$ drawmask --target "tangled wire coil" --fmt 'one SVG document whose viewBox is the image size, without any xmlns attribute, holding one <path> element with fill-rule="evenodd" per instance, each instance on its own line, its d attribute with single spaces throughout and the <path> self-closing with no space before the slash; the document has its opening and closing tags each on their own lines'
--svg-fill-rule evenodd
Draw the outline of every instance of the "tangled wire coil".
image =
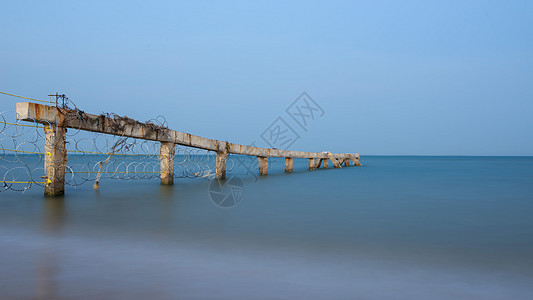
<svg viewBox="0 0 533 300">
<path fill-rule="evenodd" d="M 85 183 L 109 179 L 132 180 L 151 179 L 160 178 L 160 146 L 158 142 L 83 131 L 78 129 L 68 129 L 66 139 L 67 161 L 65 169 L 65 185 L 76 187 Z M 11 119 L 7 116 L 16 116 L 13 111 L 1 111 L 0 119 L 0 192 L 9 190 L 14 191 L 25 191 L 34 186 L 45 187 L 44 152 L 45 135 L 42 124 L 25 122 Z M 177 146 L 174 162 L 174 178 L 213 178 L 216 158 L 215 153 L 205 150 L 181 146 Z M 153 130 L 168 130 L 166 120 L 160 116 L 145 123 Z M 83 118 L 84 112 L 75 107 L 68 106 L 74 103 L 70 100 L 61 104 L 61 108 L 70 109 L 75 112 L 64 117 L 70 118 Z M 125 120 L 136 120 L 111 114 L 105 114 L 118 124 Z M 227 168 L 230 172 L 234 164 L 229 156 Z"/>
</svg>

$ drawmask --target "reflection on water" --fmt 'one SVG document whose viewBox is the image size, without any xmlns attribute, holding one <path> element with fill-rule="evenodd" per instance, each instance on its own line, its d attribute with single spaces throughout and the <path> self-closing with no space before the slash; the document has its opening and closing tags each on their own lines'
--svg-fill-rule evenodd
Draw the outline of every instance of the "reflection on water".
<svg viewBox="0 0 533 300">
<path fill-rule="evenodd" d="M 50 246 L 39 250 L 38 259 L 37 257 L 36 284 L 35 290 L 36 292 L 35 299 L 58 299 L 57 291 L 58 289 L 57 278 L 59 271 L 57 257 L 58 253 L 53 252 L 54 247 L 51 244 Z"/>
<path fill-rule="evenodd" d="M 57 292 L 58 286 L 56 278 L 59 272 L 58 261 L 58 255 L 62 254 L 55 251 L 57 241 L 54 239 L 49 239 L 38 252 L 36 264 L 36 292 L 35 299 L 57 299 Z M 65 210 L 65 201 L 64 197 L 58 197 L 54 198 L 48 197 L 43 198 L 44 204 L 43 229 L 45 230 L 45 234 L 51 236 L 57 236 L 60 234 L 65 222 L 66 213 Z"/>
<path fill-rule="evenodd" d="M 178 180 L 174 186 L 160 186 L 158 181 L 118 182 L 105 180 L 97 192 L 90 187 L 69 190 L 63 198 L 43 198 L 38 191 L 21 194 L 1 194 L 0 204 L 0 299 L 279 299 L 384 299 L 397 298 L 422 299 L 532 299 L 533 291 L 529 284 L 533 277 L 533 184 L 533 159 L 481 158 L 375 158 L 365 158 L 365 167 L 322 170 L 304 172 L 307 162 L 295 163 L 295 174 L 284 176 L 282 159 L 277 169 L 275 160 L 269 175 L 256 182 L 243 176 L 244 197 L 235 207 L 222 209 L 213 204 L 209 196 L 209 180 Z"/>
<path fill-rule="evenodd" d="M 59 233 L 64 225 L 66 216 L 65 207 L 65 201 L 64 197 L 58 197 L 54 198 L 50 197 L 46 197 L 43 199 L 44 203 L 44 209 L 43 227 L 48 234 L 55 234 Z"/>
<path fill-rule="evenodd" d="M 160 185 L 160 197 L 158 197 L 159 199 L 166 200 L 172 200 L 174 196 L 174 192 L 175 188 L 172 186 L 164 185 Z"/>
</svg>

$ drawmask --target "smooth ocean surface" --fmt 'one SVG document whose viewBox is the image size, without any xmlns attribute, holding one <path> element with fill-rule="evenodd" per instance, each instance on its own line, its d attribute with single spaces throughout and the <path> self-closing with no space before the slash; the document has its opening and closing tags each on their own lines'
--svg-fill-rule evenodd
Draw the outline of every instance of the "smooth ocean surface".
<svg viewBox="0 0 533 300">
<path fill-rule="evenodd" d="M 219 208 L 209 197 L 210 180 L 179 179 L 173 187 L 161 187 L 157 180 L 135 181 L 105 180 L 97 193 L 90 182 L 76 189 L 68 188 L 64 199 L 44 199 L 38 186 L 24 193 L 0 192 L 0 299 L 533 299 L 533 157 L 391 157 L 361 156 L 364 167 L 306 171 L 307 160 L 295 159 L 295 174 L 283 174 L 283 160 L 271 160 L 268 176 L 256 180 L 237 167 L 232 171 L 242 179 L 244 190 L 243 198 L 235 207 Z"/>
</svg>

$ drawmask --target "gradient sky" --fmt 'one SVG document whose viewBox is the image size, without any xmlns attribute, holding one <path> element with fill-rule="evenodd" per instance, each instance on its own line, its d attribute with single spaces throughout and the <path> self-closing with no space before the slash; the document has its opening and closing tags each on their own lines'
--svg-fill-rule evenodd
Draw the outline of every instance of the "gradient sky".
<svg viewBox="0 0 533 300">
<path fill-rule="evenodd" d="M 44 99 L 49 92 L 65 93 L 83 110 L 90 113 L 113 112 L 144 121 L 164 114 L 170 128 L 220 140 L 265 146 L 259 135 L 279 116 L 286 118 L 285 109 L 305 90 L 325 111 L 324 116 L 311 122 L 306 133 L 299 128 L 300 139 L 290 149 L 308 151 L 358 152 L 362 154 L 413 155 L 533 155 L 533 1 L 206 1 L 1 1 L 0 36 L 0 91 Z M 3 106 L 15 104 L 3 95 L 0 102 Z"/>
</svg>

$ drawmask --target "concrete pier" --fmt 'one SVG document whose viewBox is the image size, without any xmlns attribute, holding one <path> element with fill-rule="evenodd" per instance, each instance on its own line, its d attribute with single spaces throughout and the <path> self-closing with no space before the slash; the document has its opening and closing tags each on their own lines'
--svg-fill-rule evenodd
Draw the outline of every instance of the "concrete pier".
<svg viewBox="0 0 533 300">
<path fill-rule="evenodd" d="M 59 196 L 64 194 L 65 184 L 65 167 L 67 163 L 66 146 L 65 148 L 66 140 L 66 128 L 58 126 L 55 124 L 49 124 L 44 126 L 45 136 L 44 156 L 45 184 L 44 194 L 47 196 Z"/>
<path fill-rule="evenodd" d="M 293 158 L 299 158 L 308 159 L 309 171 L 318 168 L 322 163 L 324 168 L 328 168 L 328 163 L 330 159 L 336 168 L 341 168 L 341 163 L 348 167 L 350 159 L 357 166 L 361 166 L 359 154 L 344 153 L 340 154 L 334 154 L 330 152 L 309 152 L 282 150 L 274 148 L 263 148 L 237 144 L 197 136 L 148 123 L 144 123 L 125 117 L 115 116 L 111 118 L 104 114 L 98 115 L 90 114 L 77 110 L 71 110 L 28 102 L 17 103 L 17 119 L 20 120 L 44 124 L 46 129 L 45 154 L 45 170 L 46 180 L 45 195 L 60 195 L 64 193 L 64 181 L 66 161 L 65 140 L 65 133 L 67 128 L 114 135 L 124 137 L 161 142 L 161 184 L 173 184 L 174 168 L 175 145 L 179 145 L 212 151 L 216 152 L 216 178 L 224 179 L 226 175 L 227 156 L 231 154 L 254 156 L 258 157 L 259 175 L 268 175 L 268 157 L 285 157 L 285 171 L 289 173 L 293 171 Z"/>
<path fill-rule="evenodd" d="M 362 165 L 359 161 L 360 157 L 359 154 L 349 154 L 348 157 L 354 164 L 356 166 L 362 166 Z"/>
<path fill-rule="evenodd" d="M 267 175 L 268 173 L 268 157 L 258 157 L 259 171 L 259 175 Z"/>
<path fill-rule="evenodd" d="M 330 160 L 331 160 L 334 165 L 335 168 L 341 168 L 341 166 L 339 162 L 335 157 L 333 154 L 328 152 L 327 154 L 329 159 Z"/>
<path fill-rule="evenodd" d="M 344 158 L 343 163 L 344 161 L 344 165 L 345 167 L 349 167 L 349 163 L 350 159 L 348 158 Z"/>
<path fill-rule="evenodd" d="M 313 152 L 293 151 L 270 148 L 263 148 L 237 144 L 206 138 L 168 129 L 162 127 L 154 129 L 153 124 L 147 124 L 126 118 L 122 119 L 119 117 L 114 119 L 100 115 L 96 115 L 85 113 L 80 117 L 76 111 L 64 109 L 28 102 L 17 103 L 17 119 L 27 121 L 48 124 L 59 124 L 64 127 L 87 131 L 96 132 L 126 137 L 162 142 L 171 142 L 179 145 L 213 151 L 220 151 L 220 146 L 225 143 L 228 154 L 234 154 L 267 157 L 317 158 L 329 158 L 326 152 Z M 333 154 L 337 159 L 349 158 L 349 153 Z"/>
<path fill-rule="evenodd" d="M 309 158 L 308 162 L 309 170 L 314 170 L 315 168 L 315 159 L 313 158 Z"/>
<path fill-rule="evenodd" d="M 226 174 L 227 156 L 227 152 L 225 151 L 217 151 L 216 154 L 216 179 L 221 179 L 221 180 L 226 178 Z"/>
<path fill-rule="evenodd" d="M 285 172 L 290 173 L 294 172 L 293 171 L 293 158 L 289 157 L 286 157 L 285 160 Z"/>
<path fill-rule="evenodd" d="M 320 167 L 324 160 L 325 159 L 321 158 L 319 160 L 318 158 L 315 164 L 315 168 L 320 168 Z"/>
<path fill-rule="evenodd" d="M 160 158 L 161 184 L 166 185 L 172 185 L 174 178 L 174 169 L 175 145 L 174 143 L 166 142 L 161 142 L 160 149 Z"/>
</svg>

